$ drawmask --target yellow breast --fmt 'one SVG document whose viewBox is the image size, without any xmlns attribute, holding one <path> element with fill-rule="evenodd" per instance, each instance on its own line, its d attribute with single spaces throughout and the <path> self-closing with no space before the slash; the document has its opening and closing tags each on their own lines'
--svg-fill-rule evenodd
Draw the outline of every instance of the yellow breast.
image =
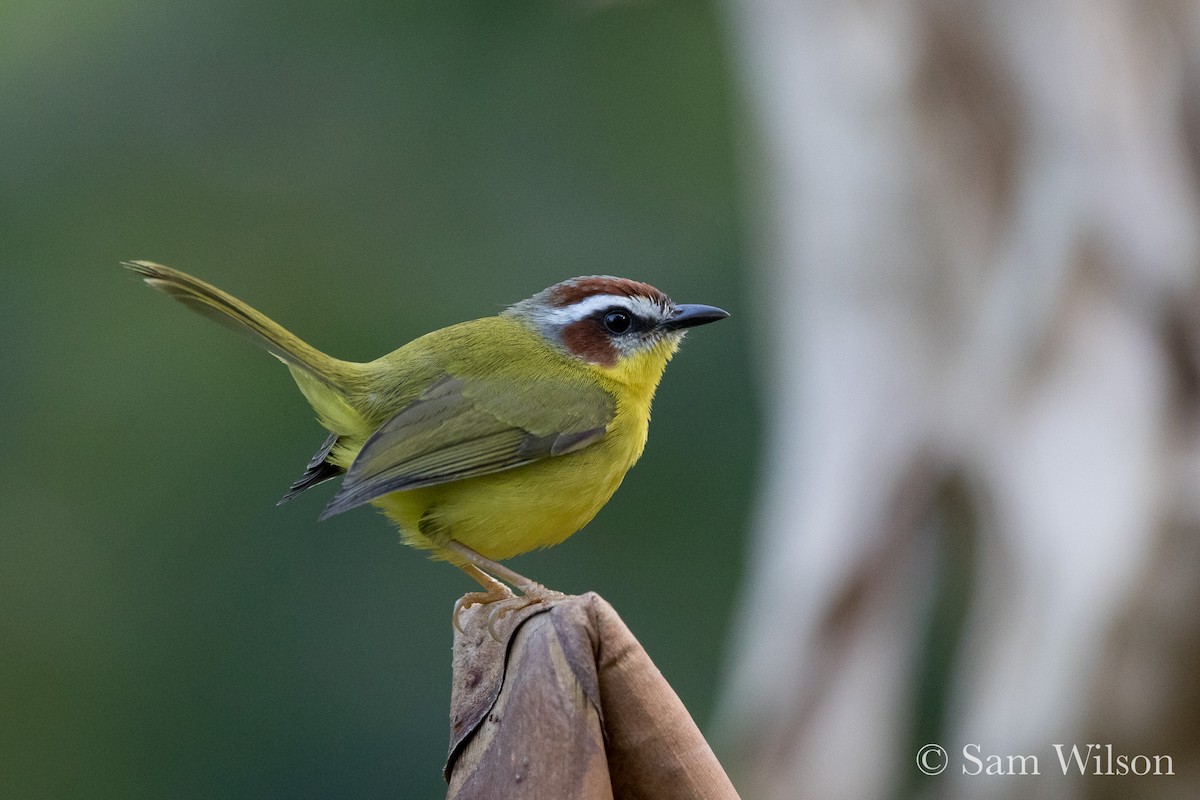
<svg viewBox="0 0 1200 800">
<path fill-rule="evenodd" d="M 503 560 L 531 550 L 558 544 L 587 524 L 610 499 L 627 473 L 645 448 L 653 393 L 675 346 L 667 342 L 661 352 L 645 353 L 609 368 L 593 367 L 596 380 L 616 398 L 616 411 L 603 439 L 579 451 L 492 474 L 429 487 L 392 493 L 374 501 L 399 527 L 405 543 L 434 551 L 434 558 L 445 554 L 437 549 L 440 540 L 447 536 L 494 560 Z"/>
</svg>

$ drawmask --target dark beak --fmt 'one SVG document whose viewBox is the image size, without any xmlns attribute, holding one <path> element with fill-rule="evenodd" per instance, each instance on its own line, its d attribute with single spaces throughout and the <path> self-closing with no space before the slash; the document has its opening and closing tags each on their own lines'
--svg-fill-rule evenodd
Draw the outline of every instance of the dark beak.
<svg viewBox="0 0 1200 800">
<path fill-rule="evenodd" d="M 661 329 L 674 330 L 687 328 L 714 322 L 729 317 L 729 313 L 719 308 L 711 306 L 698 304 L 682 304 L 677 306 L 676 312 L 671 318 L 660 325 Z"/>
</svg>

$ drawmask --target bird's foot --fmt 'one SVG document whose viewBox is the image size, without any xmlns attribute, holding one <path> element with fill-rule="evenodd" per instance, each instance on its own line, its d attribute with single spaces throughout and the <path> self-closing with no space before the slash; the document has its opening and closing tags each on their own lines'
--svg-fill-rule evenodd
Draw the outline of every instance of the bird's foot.
<svg viewBox="0 0 1200 800">
<path fill-rule="evenodd" d="M 532 581 L 526 581 L 516 585 L 516 587 L 521 593 L 523 599 L 529 599 L 527 605 L 535 603 L 541 603 L 564 599 L 568 596 L 561 592 L 550 589 L 539 583 Z"/>
<path fill-rule="evenodd" d="M 488 629 L 494 640 L 500 641 L 502 637 L 498 635 L 496 627 L 508 614 L 520 611 L 532 605 L 566 599 L 566 594 L 553 590 L 533 581 L 526 581 L 517 586 L 522 595 L 499 604 L 490 610 L 489 615 Z"/>
<path fill-rule="evenodd" d="M 478 604 L 492 604 L 488 619 L 488 629 L 494 639 L 500 641 L 496 626 L 510 613 L 519 611 L 532 605 L 564 599 L 567 595 L 550 589 L 515 572 L 507 567 L 481 555 L 469 547 L 452 539 L 446 542 L 444 548 L 451 554 L 448 558 L 484 587 L 486 591 L 467 594 L 456 603 L 453 616 L 454 626 L 460 633 L 464 633 L 459 620 L 461 611 Z M 498 579 L 506 581 L 522 594 L 518 597 Z"/>
<path fill-rule="evenodd" d="M 488 591 L 467 593 L 458 599 L 455 603 L 452 616 L 453 626 L 460 634 L 464 633 L 461 623 L 460 616 L 463 611 L 475 605 L 482 605 L 518 599 L 516 595 L 506 586 L 497 582 L 488 586 Z M 489 630 L 491 630 L 491 620 L 489 616 Z"/>
</svg>

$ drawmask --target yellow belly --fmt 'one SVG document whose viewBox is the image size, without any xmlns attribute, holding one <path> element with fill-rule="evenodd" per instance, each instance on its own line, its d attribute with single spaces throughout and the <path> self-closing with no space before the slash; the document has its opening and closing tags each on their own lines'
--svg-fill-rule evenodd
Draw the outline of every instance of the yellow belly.
<svg viewBox="0 0 1200 800">
<path fill-rule="evenodd" d="M 395 492 L 372 502 L 399 526 L 404 543 L 433 551 L 433 557 L 454 560 L 440 547 L 449 537 L 493 560 L 503 560 L 528 551 L 558 544 L 587 524 L 612 496 L 630 467 L 639 457 L 645 441 L 646 427 L 617 416 L 603 440 L 576 453 L 550 458 L 501 472 L 424 488 Z"/>
</svg>

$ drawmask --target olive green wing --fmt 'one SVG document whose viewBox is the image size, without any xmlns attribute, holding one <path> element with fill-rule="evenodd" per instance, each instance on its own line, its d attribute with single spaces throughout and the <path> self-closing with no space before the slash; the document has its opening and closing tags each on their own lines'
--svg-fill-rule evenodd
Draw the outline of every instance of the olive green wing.
<svg viewBox="0 0 1200 800">
<path fill-rule="evenodd" d="M 425 392 L 382 425 L 367 439 L 348 471 L 340 489 L 321 514 L 322 520 L 395 491 L 430 486 L 498 472 L 547 458 L 573 453 L 602 439 L 616 409 L 613 397 L 599 387 L 545 379 L 519 382 L 519 390 L 511 380 L 491 380 L 484 378 L 461 378 L 447 375 L 434 382 Z"/>
</svg>

